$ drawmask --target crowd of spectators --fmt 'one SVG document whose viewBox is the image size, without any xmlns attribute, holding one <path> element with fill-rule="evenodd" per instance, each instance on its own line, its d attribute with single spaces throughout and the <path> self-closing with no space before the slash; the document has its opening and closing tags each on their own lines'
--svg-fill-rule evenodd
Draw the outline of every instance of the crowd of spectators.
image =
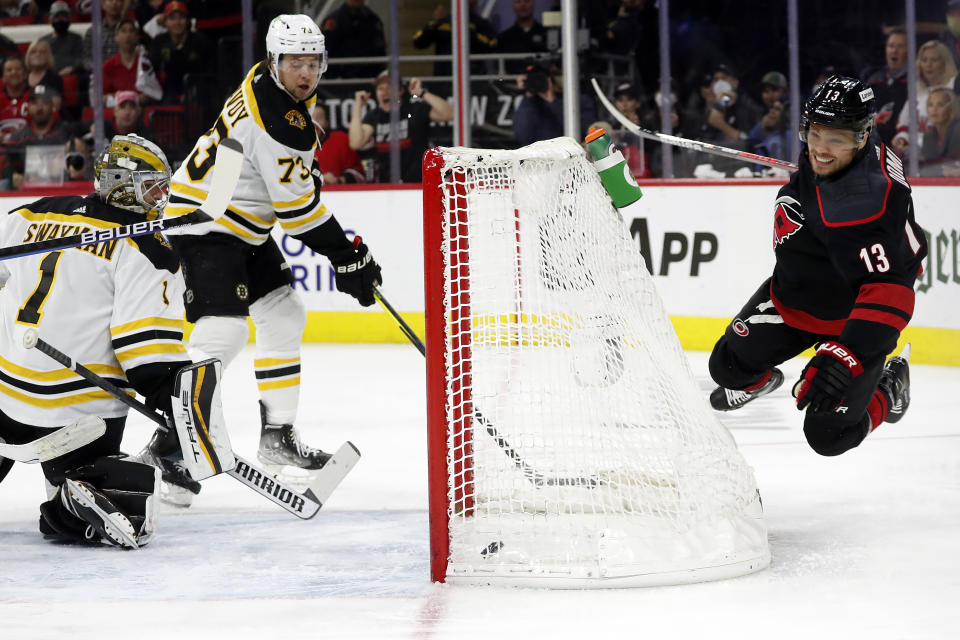
<svg viewBox="0 0 960 640">
<path fill-rule="evenodd" d="M 592 125 L 605 124 L 636 177 L 661 176 L 661 148 L 621 127 L 600 106 L 585 79 L 598 76 L 620 112 L 640 127 L 660 131 L 665 100 L 672 134 L 790 161 L 797 135 L 791 130 L 785 44 L 772 55 L 746 59 L 737 46 L 713 37 L 695 15 L 708 5 L 696 2 L 676 12 L 673 73 L 668 97 L 660 94 L 657 6 L 649 0 L 599 0 L 579 15 L 581 83 L 565 88 L 559 66 L 559 30 L 541 23 L 545 0 L 499 0 L 508 9 L 490 20 L 479 12 L 488 4 L 470 0 L 468 20 L 471 54 L 501 54 L 470 62 L 474 93 L 487 96 L 503 118 L 493 126 L 479 127 L 485 146 L 517 146 L 564 134 L 563 95 L 578 96 L 581 135 Z M 2 0 L 0 16 L 50 27 L 40 38 L 20 46 L 0 32 L 0 190 L 23 184 L 26 149 L 33 146 L 63 146 L 65 179 L 89 177 L 93 144 L 92 104 L 101 95 L 106 138 L 117 133 L 140 133 L 187 153 L 193 133 L 207 128 L 198 93 L 205 91 L 216 112 L 227 88 L 239 82 L 239 3 L 228 0 L 101 0 L 102 38 L 95 44 L 90 26 L 78 33 L 74 23 L 90 23 L 90 3 L 82 0 Z M 400 110 L 401 180 L 420 181 L 420 155 L 430 145 L 451 143 L 451 62 L 432 61 L 432 77 L 400 79 L 401 95 L 393 98 L 382 61 L 338 65 L 337 58 L 383 58 L 388 38 L 381 16 L 363 0 L 343 0 L 321 20 L 331 64 L 325 78 L 341 82 L 321 85 L 314 120 L 322 145 L 317 158 L 328 184 L 390 180 L 391 110 Z M 821 77 L 834 71 L 859 76 L 876 94 L 877 116 L 874 136 L 906 159 L 917 156 L 923 175 L 960 176 L 960 80 L 960 0 L 930 0 L 941 14 L 917 24 L 917 148 L 910 146 L 906 30 L 888 13 L 876 18 L 886 26 L 875 26 L 874 49 L 841 56 L 829 45 L 826 54 L 805 59 L 799 95 L 805 100 Z M 674 176 L 712 177 L 759 174 L 762 167 L 672 148 Z M 428 54 L 450 55 L 452 34 L 448 1 L 437 0 L 425 25 L 403 36 L 408 46 Z M 257 25 L 276 14 L 295 10 L 292 0 L 254 0 Z M 177 142 L 170 142 L 167 121 L 179 121 Z M 685 39 L 690 33 L 699 37 L 693 58 Z M 92 73 L 96 46 L 100 46 L 101 73 Z M 237 46 L 224 55 L 223 42 L 232 36 Z M 183 159 L 171 151 L 173 163 Z"/>
</svg>

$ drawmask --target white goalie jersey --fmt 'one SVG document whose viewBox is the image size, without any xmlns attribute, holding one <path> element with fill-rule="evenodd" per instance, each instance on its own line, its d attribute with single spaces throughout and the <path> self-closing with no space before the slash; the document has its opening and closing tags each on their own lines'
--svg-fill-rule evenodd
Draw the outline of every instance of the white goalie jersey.
<svg viewBox="0 0 960 640">
<path fill-rule="evenodd" d="M 189 361 L 183 342 L 183 286 L 177 258 L 168 243 L 158 233 L 0 261 L 0 332 L 0 410 L 15 421 L 41 427 L 60 427 L 90 413 L 105 418 L 126 416 L 127 406 L 38 350 L 23 347 L 23 335 L 28 328 L 35 328 L 42 339 L 120 387 L 129 387 L 125 373 L 136 367 L 157 362 Z M 45 198 L 14 211 L 0 219 L 0 246 L 12 246 L 143 221 L 143 216 L 103 204 L 96 195 Z"/>
<path fill-rule="evenodd" d="M 316 189 L 311 172 L 317 140 L 310 113 L 315 102 L 315 96 L 305 102 L 296 102 L 275 84 L 263 62 L 250 70 L 242 84 L 227 100 L 212 129 L 199 138 L 189 156 L 175 173 L 171 182 L 171 197 L 165 211 L 166 217 L 190 213 L 200 205 L 209 192 L 217 144 L 228 136 L 241 143 L 245 152 L 241 174 L 232 198 L 223 216 L 214 222 L 192 227 L 183 234 L 226 233 L 254 245 L 263 244 L 277 220 L 286 233 L 294 236 L 310 230 L 325 222 L 331 215 L 320 201 L 320 190 Z"/>
</svg>

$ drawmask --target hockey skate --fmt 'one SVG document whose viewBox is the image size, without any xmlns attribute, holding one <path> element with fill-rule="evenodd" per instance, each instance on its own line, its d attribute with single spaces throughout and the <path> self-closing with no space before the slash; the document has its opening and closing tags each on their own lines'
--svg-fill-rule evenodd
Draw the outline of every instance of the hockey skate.
<svg viewBox="0 0 960 640">
<path fill-rule="evenodd" d="M 883 369 L 878 385 L 878 390 L 886 396 L 889 402 L 889 411 L 885 421 L 889 423 L 897 423 L 903 416 L 910 405 L 910 393 L 909 364 L 910 344 L 906 344 L 900 355 L 890 358 Z"/>
<path fill-rule="evenodd" d="M 184 467 L 179 452 L 176 435 L 173 431 L 165 431 L 158 429 L 149 443 L 136 457 L 140 461 L 160 469 L 162 478 L 160 498 L 162 502 L 175 506 L 187 508 L 192 504 L 193 497 L 200 492 L 201 485 L 191 477 Z"/>
<path fill-rule="evenodd" d="M 766 381 L 758 388 L 751 391 L 729 389 L 722 387 L 717 387 L 710 395 L 710 404 L 716 411 L 730 411 L 742 408 L 746 404 L 756 399 L 772 392 L 782 385 L 784 377 L 781 371 L 776 368 L 772 368 Z"/>
<path fill-rule="evenodd" d="M 321 450 L 310 447 L 302 443 L 296 430 L 292 424 L 274 425 L 267 422 L 265 406 L 260 402 L 262 427 L 258 451 L 258 458 L 268 470 L 279 475 L 287 481 L 298 484 L 310 481 L 310 472 L 321 469 L 332 456 Z"/>
<path fill-rule="evenodd" d="M 100 535 L 100 540 L 112 545 L 135 549 L 139 547 L 134 526 L 126 516 L 115 506 L 113 502 L 89 483 L 82 481 L 67 479 L 61 490 L 61 499 L 64 506 L 68 511 L 90 525 Z M 95 536 L 88 530 L 85 537 L 92 541 Z"/>
</svg>

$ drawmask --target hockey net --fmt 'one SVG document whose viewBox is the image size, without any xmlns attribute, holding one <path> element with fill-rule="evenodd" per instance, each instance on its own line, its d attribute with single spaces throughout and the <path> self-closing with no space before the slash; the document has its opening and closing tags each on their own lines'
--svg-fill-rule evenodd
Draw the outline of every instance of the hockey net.
<svg viewBox="0 0 960 640">
<path fill-rule="evenodd" d="M 637 247 L 580 147 L 570 138 L 561 138 L 510 151 L 457 148 L 432 149 L 424 158 L 424 198 L 432 578 L 437 580 L 575 587 L 637 586 L 701 581 L 745 574 L 769 565 L 769 548 L 754 476 L 726 429 L 713 416 L 695 380 Z"/>
</svg>

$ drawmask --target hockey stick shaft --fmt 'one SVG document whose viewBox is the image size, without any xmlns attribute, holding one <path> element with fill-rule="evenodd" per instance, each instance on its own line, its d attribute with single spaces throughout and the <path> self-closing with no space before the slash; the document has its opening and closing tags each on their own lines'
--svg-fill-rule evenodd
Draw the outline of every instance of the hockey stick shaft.
<svg viewBox="0 0 960 640">
<path fill-rule="evenodd" d="M 597 484 L 597 480 L 590 478 L 554 478 L 546 477 L 528 464 L 489 420 L 484 417 L 480 410 L 474 407 L 474 416 L 500 448 L 511 460 L 530 482 L 537 486 L 574 485 L 579 486 L 593 486 Z M 378 287 L 374 287 L 374 297 L 381 306 L 394 318 L 402 332 L 415 347 L 426 357 L 426 350 L 423 342 L 384 297 Z"/>
<path fill-rule="evenodd" d="M 238 462 L 238 467 L 225 472 L 249 488 L 302 519 L 308 519 L 316 515 L 322 505 L 309 489 L 302 493 L 247 461 L 234 455 Z M 24 338 L 24 347 L 29 348 L 36 348 L 65 367 L 75 372 L 88 381 L 107 392 L 131 408 L 142 414 L 165 430 L 173 429 L 167 419 L 118 387 L 87 368 L 40 338 L 34 330 L 28 330 Z"/>
<path fill-rule="evenodd" d="M 71 424 L 57 429 L 46 435 L 24 444 L 14 444 L 0 443 L 0 458 L 8 458 L 19 462 L 28 463 L 45 462 L 61 456 L 92 442 L 104 434 L 107 427 L 101 418 L 78 420 Z"/>
<path fill-rule="evenodd" d="M 591 82 L 595 92 L 607 111 L 612 115 L 627 129 L 633 133 L 642 137 L 679 147 L 735 159 L 750 163 L 757 164 L 793 171 L 798 170 L 798 166 L 791 162 L 712 144 L 648 130 L 638 126 L 621 113 L 609 100 L 601 89 L 594 77 Z"/>
<path fill-rule="evenodd" d="M 190 225 L 214 221 L 223 215 L 236 186 L 242 166 L 243 157 L 242 146 L 234 140 L 227 138 L 219 144 L 211 182 L 211 189 L 206 199 L 197 210 L 183 216 L 138 222 L 134 224 L 98 230 L 26 244 L 0 248 L 0 260 L 37 254 L 56 250 L 73 248 L 103 242 L 158 233 Z"/>
</svg>

